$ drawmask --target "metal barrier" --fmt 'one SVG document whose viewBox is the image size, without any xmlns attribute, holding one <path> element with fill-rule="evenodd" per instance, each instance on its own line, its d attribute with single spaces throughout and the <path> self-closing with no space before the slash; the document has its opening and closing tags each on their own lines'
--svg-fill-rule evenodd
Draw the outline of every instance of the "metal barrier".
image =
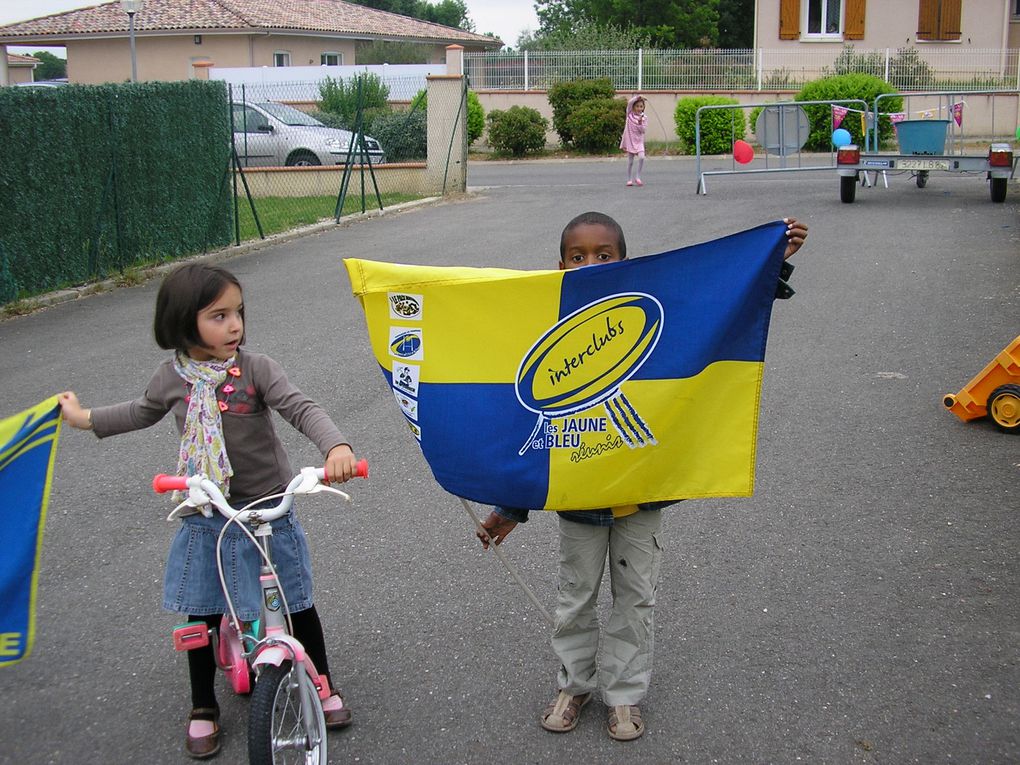
<svg viewBox="0 0 1020 765">
<path fill-rule="evenodd" d="M 1017 104 L 1012 111 L 1012 117 L 1008 111 L 1006 116 L 1010 129 L 1002 133 L 1003 139 L 1009 141 L 1014 137 L 1012 126 L 1020 110 L 1020 88 L 1014 90 L 952 91 L 936 91 L 888 94 L 881 94 L 874 99 L 874 114 L 880 116 L 890 116 L 890 112 L 883 114 L 880 110 L 880 103 L 885 99 L 898 97 L 904 100 L 904 108 L 900 112 L 891 114 L 903 114 L 907 119 L 912 114 L 918 114 L 926 118 L 942 118 L 950 120 L 948 144 L 950 148 L 949 154 L 957 153 L 962 150 L 962 145 L 964 140 L 962 107 L 967 97 L 985 96 L 991 98 L 991 138 L 996 136 L 995 125 L 996 99 L 1005 96 L 1016 100 Z M 918 110 L 911 108 L 911 100 L 921 98 L 935 99 L 935 106 Z M 876 130 L 872 137 L 871 151 L 879 152 L 879 136 Z M 960 108 L 959 120 L 954 118 L 957 104 Z"/>
<path fill-rule="evenodd" d="M 801 107 L 808 105 L 842 105 L 851 104 L 860 105 L 862 114 L 868 112 L 867 102 L 861 99 L 844 99 L 831 101 L 771 102 L 748 104 L 707 105 L 698 108 L 695 118 L 695 152 L 698 181 L 696 193 L 707 195 L 706 175 L 721 175 L 752 174 L 832 170 L 836 168 L 834 151 L 829 152 L 829 165 L 804 166 L 800 164 L 803 154 L 801 150 L 810 132 L 810 126 L 804 127 L 798 118 L 790 141 L 787 119 L 791 114 L 795 117 L 802 113 Z M 703 111 L 716 110 L 752 109 L 758 107 L 765 109 L 776 109 L 778 114 L 778 135 L 775 142 L 759 137 L 759 141 L 766 149 L 765 156 L 766 168 L 737 169 L 736 157 L 731 155 L 731 169 L 702 171 L 701 136 L 701 116 Z M 769 156 L 773 152 L 780 157 L 780 167 L 769 167 Z M 787 156 L 795 155 L 799 164 L 795 167 L 787 166 Z M 872 121 L 866 128 L 865 141 L 867 142 L 867 133 L 872 132 L 878 136 Z M 737 136 L 731 129 L 731 144 L 744 136 Z"/>
</svg>

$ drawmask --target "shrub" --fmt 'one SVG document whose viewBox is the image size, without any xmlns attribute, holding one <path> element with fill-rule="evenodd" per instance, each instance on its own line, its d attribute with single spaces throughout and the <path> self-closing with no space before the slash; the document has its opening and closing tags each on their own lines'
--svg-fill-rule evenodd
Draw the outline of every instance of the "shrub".
<svg viewBox="0 0 1020 765">
<path fill-rule="evenodd" d="M 478 96 L 474 91 L 468 90 L 467 95 L 467 137 L 469 146 L 482 136 L 485 125 L 485 113 Z M 421 89 L 413 98 L 411 102 L 411 110 L 427 110 L 427 90 Z"/>
<path fill-rule="evenodd" d="M 618 148 L 626 117 L 626 102 L 618 98 L 610 98 L 583 102 L 573 109 L 567 119 L 566 124 L 573 137 L 574 146 L 583 151 L 594 153 L 606 153 Z"/>
<path fill-rule="evenodd" d="M 319 85 L 320 97 L 319 107 L 321 111 L 336 114 L 345 124 L 350 125 L 354 123 L 359 102 L 359 82 L 361 87 L 360 99 L 362 109 L 377 108 L 385 108 L 388 104 L 389 89 L 378 75 L 367 73 L 361 73 L 347 80 L 326 77 Z"/>
<path fill-rule="evenodd" d="M 426 112 L 420 109 L 407 112 L 393 111 L 375 116 L 369 128 L 366 124 L 366 132 L 379 141 L 389 162 L 425 161 L 427 154 L 427 119 Z"/>
<path fill-rule="evenodd" d="M 574 80 L 556 83 L 548 91 L 548 99 L 553 111 L 553 127 L 559 136 L 561 142 L 565 147 L 575 141 L 568 125 L 569 114 L 584 101 L 603 99 L 611 99 L 615 97 L 614 85 L 609 78 L 592 80 Z"/>
<path fill-rule="evenodd" d="M 870 106 L 879 94 L 896 92 L 892 85 L 878 77 L 868 74 L 856 73 L 825 78 L 806 84 L 794 98 L 798 101 L 837 101 L 849 99 L 860 99 Z M 811 130 L 805 149 L 817 151 L 828 151 L 832 150 L 831 135 L 833 130 L 830 105 L 826 104 L 804 106 L 808 117 Z M 850 112 L 840 126 L 850 132 L 853 142 L 864 147 L 860 115 Z M 893 135 L 893 126 L 886 117 L 879 120 L 879 135 L 881 141 L 890 140 Z M 885 99 L 881 102 L 886 112 L 896 112 L 902 108 L 902 98 Z M 860 106 L 850 104 L 850 108 L 860 108 Z"/>
<path fill-rule="evenodd" d="M 700 118 L 701 154 L 718 154 L 731 152 L 734 140 L 744 138 L 746 131 L 745 113 L 740 109 L 721 109 L 703 111 Z M 677 135 L 688 150 L 693 151 L 696 147 L 696 119 L 698 109 L 703 106 L 738 104 L 736 99 L 719 96 L 700 96 L 681 99 L 677 105 L 674 116 Z"/>
<path fill-rule="evenodd" d="M 506 110 L 493 110 L 487 115 L 489 143 L 499 153 L 519 157 L 530 151 L 539 151 L 545 147 L 545 135 L 548 128 L 548 121 L 536 110 L 529 107 L 513 106 Z"/>
</svg>

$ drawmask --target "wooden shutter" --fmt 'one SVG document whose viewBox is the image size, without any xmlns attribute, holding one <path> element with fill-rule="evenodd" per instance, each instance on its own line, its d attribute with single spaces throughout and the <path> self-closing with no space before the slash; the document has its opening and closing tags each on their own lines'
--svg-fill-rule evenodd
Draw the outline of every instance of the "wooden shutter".
<svg viewBox="0 0 1020 765">
<path fill-rule="evenodd" d="M 784 40 L 799 39 L 800 35 L 799 23 L 800 19 L 800 0 L 780 0 L 780 13 L 779 38 Z"/>
<path fill-rule="evenodd" d="M 919 11 L 918 24 L 916 36 L 918 40 L 932 40 L 937 39 L 939 7 L 939 0 L 919 0 Z"/>
<path fill-rule="evenodd" d="M 860 40 L 864 38 L 865 34 L 865 8 L 866 0 L 846 0 L 843 38 L 849 40 Z"/>
<path fill-rule="evenodd" d="M 941 22 L 939 39 L 944 40 L 959 40 L 961 35 L 962 0 L 942 0 L 941 5 Z"/>
</svg>

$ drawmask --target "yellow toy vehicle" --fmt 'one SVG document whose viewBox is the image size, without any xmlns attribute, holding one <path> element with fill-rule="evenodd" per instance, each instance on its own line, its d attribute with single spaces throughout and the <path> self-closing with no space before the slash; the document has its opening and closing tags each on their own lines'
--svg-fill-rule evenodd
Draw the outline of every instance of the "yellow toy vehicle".
<svg viewBox="0 0 1020 765">
<path fill-rule="evenodd" d="M 1020 336 L 1018 336 L 957 394 L 947 394 L 943 400 L 944 406 L 965 422 L 988 415 L 999 427 L 1008 432 L 1020 433 Z"/>
</svg>

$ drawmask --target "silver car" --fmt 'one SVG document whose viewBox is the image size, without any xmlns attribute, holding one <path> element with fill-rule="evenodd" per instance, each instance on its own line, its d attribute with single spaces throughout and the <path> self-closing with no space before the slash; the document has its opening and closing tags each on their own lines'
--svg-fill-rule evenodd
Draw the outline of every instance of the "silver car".
<svg viewBox="0 0 1020 765">
<path fill-rule="evenodd" d="M 346 164 L 348 153 L 351 149 L 352 135 L 350 131 L 330 128 L 302 111 L 280 103 L 266 101 L 262 102 L 233 103 L 234 141 L 242 166 L 309 166 Z M 378 141 L 366 135 L 364 139 L 369 161 L 373 164 L 385 163 L 385 155 Z M 353 147 L 353 163 L 359 163 L 361 159 L 359 146 Z"/>
</svg>

